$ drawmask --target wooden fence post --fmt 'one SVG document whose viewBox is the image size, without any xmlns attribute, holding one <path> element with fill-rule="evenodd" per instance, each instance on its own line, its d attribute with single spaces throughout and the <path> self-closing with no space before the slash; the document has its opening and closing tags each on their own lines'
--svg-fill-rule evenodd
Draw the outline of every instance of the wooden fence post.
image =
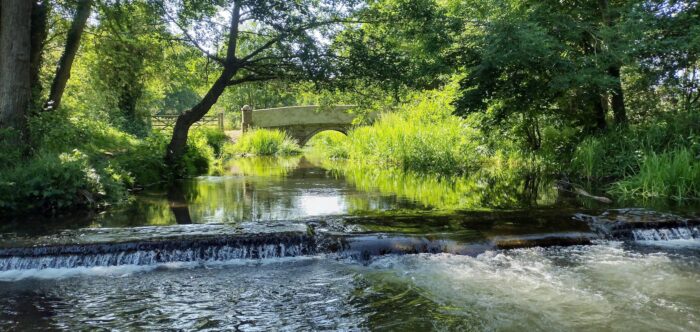
<svg viewBox="0 0 700 332">
<path fill-rule="evenodd" d="M 218 125 L 220 130 L 223 131 L 224 131 L 224 113 L 222 112 L 221 111 L 218 115 Z"/>
</svg>

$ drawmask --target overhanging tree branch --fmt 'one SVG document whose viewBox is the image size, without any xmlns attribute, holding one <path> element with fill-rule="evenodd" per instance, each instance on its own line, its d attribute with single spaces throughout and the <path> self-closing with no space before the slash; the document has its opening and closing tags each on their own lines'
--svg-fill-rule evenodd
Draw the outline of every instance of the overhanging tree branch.
<svg viewBox="0 0 700 332">
<path fill-rule="evenodd" d="M 272 75 L 266 76 L 248 75 L 250 76 L 245 76 L 237 79 L 233 79 L 228 82 L 228 86 L 233 86 L 238 85 L 243 83 L 267 81 L 277 79 L 278 77 Z"/>
</svg>

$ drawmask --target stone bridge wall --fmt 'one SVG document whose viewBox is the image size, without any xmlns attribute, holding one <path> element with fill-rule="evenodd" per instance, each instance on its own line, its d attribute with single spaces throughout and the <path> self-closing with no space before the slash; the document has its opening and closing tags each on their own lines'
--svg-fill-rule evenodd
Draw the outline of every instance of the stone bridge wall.
<svg viewBox="0 0 700 332">
<path fill-rule="evenodd" d="M 244 132 L 251 128 L 279 129 L 287 132 L 292 138 L 296 139 L 301 146 L 305 145 L 311 137 L 322 131 L 329 130 L 334 130 L 346 134 L 357 115 L 346 112 L 354 107 L 353 105 L 342 105 L 338 106 L 321 107 L 317 106 L 300 106 L 253 110 L 248 106 L 244 106 L 242 110 L 242 129 Z"/>
</svg>

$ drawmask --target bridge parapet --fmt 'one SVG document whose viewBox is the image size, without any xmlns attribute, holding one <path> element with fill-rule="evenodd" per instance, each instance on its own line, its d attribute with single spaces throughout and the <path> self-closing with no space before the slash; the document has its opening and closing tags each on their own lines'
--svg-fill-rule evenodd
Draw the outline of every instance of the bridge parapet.
<svg viewBox="0 0 700 332">
<path fill-rule="evenodd" d="M 305 145 L 309 139 L 319 132 L 327 130 L 335 130 L 346 134 L 352 125 L 357 115 L 347 111 L 357 106 L 353 105 L 340 105 L 324 107 L 314 105 L 308 106 L 298 106 L 253 110 L 248 104 L 242 108 L 242 131 L 246 131 L 250 128 L 255 128 L 278 129 L 285 131 L 301 145 Z"/>
</svg>

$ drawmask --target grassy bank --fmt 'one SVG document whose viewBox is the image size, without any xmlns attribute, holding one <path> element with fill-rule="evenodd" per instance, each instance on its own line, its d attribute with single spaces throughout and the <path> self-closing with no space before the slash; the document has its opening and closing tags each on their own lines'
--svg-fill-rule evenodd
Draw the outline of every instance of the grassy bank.
<svg viewBox="0 0 700 332">
<path fill-rule="evenodd" d="M 660 198 L 680 201 L 690 199 L 700 199 L 700 115 L 689 113 L 661 115 L 656 121 L 642 124 L 633 124 L 625 128 L 616 128 L 602 135 L 590 137 L 581 142 L 574 153 L 571 169 L 572 174 L 583 182 L 600 187 L 614 195 L 625 198 Z"/>
<path fill-rule="evenodd" d="M 52 214 L 82 208 L 95 208 L 127 200 L 129 192 L 147 186 L 157 185 L 172 176 L 162 162 L 167 142 L 167 135 L 154 132 L 143 139 L 120 130 L 106 122 L 70 116 L 69 112 L 61 111 L 33 118 L 31 124 L 31 144 L 33 148 L 30 157 L 24 157 L 20 154 L 3 154 L 0 169 L 0 213 L 5 216 L 33 213 Z M 205 173 L 221 154 L 225 135 L 215 130 L 200 129 L 192 132 L 181 168 L 184 176 Z M 16 147 L 6 146 L 2 151 L 18 151 Z"/>
<path fill-rule="evenodd" d="M 700 116 L 692 113 L 659 114 L 654 121 L 613 128 L 602 134 L 588 135 L 574 127 L 546 127 L 542 129 L 540 148 L 536 150 L 528 149 L 527 145 L 503 133 L 486 132 L 478 126 L 479 120 L 471 117 L 464 118 L 453 116 L 453 91 L 447 90 L 418 93 L 390 113 L 384 114 L 371 125 L 354 128 L 346 137 L 339 134 L 320 134 L 310 142 L 314 153 L 337 159 L 345 159 L 352 164 L 442 176 L 462 176 L 485 171 L 496 173 L 515 169 L 557 174 L 562 178 L 565 174 L 573 183 L 622 199 L 654 198 L 680 201 L 700 198 Z"/>
</svg>

